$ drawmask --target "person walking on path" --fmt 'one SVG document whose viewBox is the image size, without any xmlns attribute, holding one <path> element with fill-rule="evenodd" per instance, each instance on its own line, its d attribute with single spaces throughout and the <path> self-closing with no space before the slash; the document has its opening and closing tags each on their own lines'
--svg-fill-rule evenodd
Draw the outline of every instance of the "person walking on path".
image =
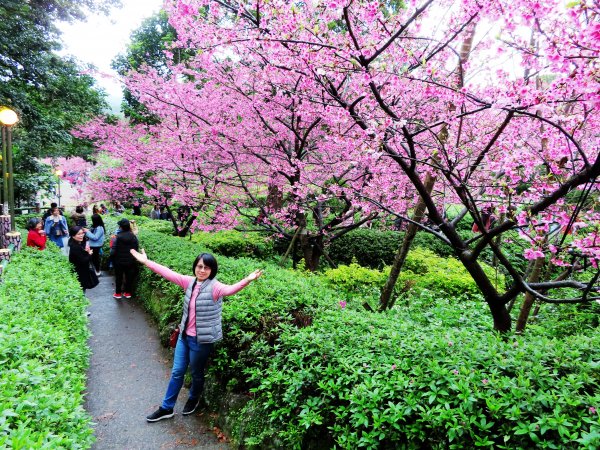
<svg viewBox="0 0 600 450">
<path fill-rule="evenodd" d="M 47 237 L 44 230 L 42 228 L 42 222 L 40 218 L 30 218 L 27 225 L 28 232 L 27 241 L 26 245 L 30 247 L 36 247 L 40 250 L 44 250 L 46 245 Z"/>
<path fill-rule="evenodd" d="M 115 292 L 113 296 L 116 299 L 127 298 L 131 298 L 134 288 L 134 282 L 137 272 L 136 259 L 129 250 L 138 250 L 139 246 L 138 239 L 131 230 L 131 226 L 128 219 L 124 218 L 118 222 L 120 232 L 116 236 L 113 244 L 111 248 L 111 255 L 114 266 L 115 274 Z"/>
<path fill-rule="evenodd" d="M 92 262 L 97 276 L 99 276 L 101 272 L 101 261 L 100 257 L 105 238 L 105 226 L 102 217 L 98 214 L 94 214 L 92 217 L 92 227 L 90 230 L 86 230 L 86 236 L 89 240 L 89 245 L 92 251 Z"/>
<path fill-rule="evenodd" d="M 83 290 L 85 292 L 86 289 L 91 289 L 97 286 L 99 282 L 98 278 L 93 271 L 90 266 L 92 251 L 85 243 L 85 232 L 83 228 L 78 226 L 72 226 L 69 230 L 70 239 L 68 243 L 70 249 L 69 254 L 69 260 L 73 265 L 77 274 L 78 279 Z"/>
<path fill-rule="evenodd" d="M 46 219 L 45 223 L 44 230 L 46 234 L 50 239 L 53 242 L 60 248 L 63 249 L 64 245 L 63 237 L 67 236 L 68 230 L 66 219 L 62 216 L 58 207 L 54 207 L 50 216 Z"/>
<path fill-rule="evenodd" d="M 222 309 L 223 297 L 230 296 L 240 291 L 262 275 L 262 270 L 256 270 L 234 285 L 226 285 L 216 280 L 218 265 L 214 256 L 209 253 L 202 253 L 195 260 L 192 267 L 194 276 L 188 276 L 177 273 L 164 266 L 149 260 L 143 248 L 141 252 L 130 250 L 136 260 L 167 280 L 176 284 L 185 290 L 185 297 L 182 318 L 179 326 L 180 334 L 176 345 L 171 376 L 162 404 L 157 411 L 147 417 L 147 422 L 155 422 L 173 417 L 175 404 L 184 381 L 184 376 L 189 364 L 192 372 L 192 385 L 189 392 L 189 397 L 182 411 L 183 416 L 191 414 L 198 408 L 204 385 L 204 369 L 216 342 L 222 339 Z"/>
<path fill-rule="evenodd" d="M 71 216 L 71 225 L 74 226 L 87 227 L 87 222 L 83 206 L 80 205 L 76 207 L 75 211 Z"/>
</svg>

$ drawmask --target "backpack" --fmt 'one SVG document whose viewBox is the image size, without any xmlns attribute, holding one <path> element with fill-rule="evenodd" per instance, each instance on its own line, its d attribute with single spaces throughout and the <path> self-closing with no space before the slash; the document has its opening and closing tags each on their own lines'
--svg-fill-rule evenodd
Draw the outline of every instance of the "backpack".
<svg viewBox="0 0 600 450">
<path fill-rule="evenodd" d="M 62 236 L 63 234 L 62 224 L 60 220 L 56 222 L 53 222 L 52 227 L 52 235 L 57 236 Z"/>
<path fill-rule="evenodd" d="M 76 226 L 85 227 L 87 226 L 87 222 L 85 216 L 80 216 L 76 221 Z"/>
</svg>

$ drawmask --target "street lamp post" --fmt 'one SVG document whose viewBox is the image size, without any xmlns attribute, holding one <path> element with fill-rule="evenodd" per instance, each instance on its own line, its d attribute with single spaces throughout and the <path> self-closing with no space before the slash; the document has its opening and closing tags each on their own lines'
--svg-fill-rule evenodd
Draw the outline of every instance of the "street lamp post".
<svg viewBox="0 0 600 450">
<path fill-rule="evenodd" d="M 7 172 L 8 174 L 7 165 L 7 132 L 6 127 L 2 124 L 1 128 L 2 146 L 2 210 L 2 215 L 8 215 L 8 179 Z"/>
<path fill-rule="evenodd" d="M 58 188 L 57 190 L 58 204 L 59 209 L 61 206 L 61 180 L 64 173 L 62 170 L 59 169 L 55 171 L 55 173 L 58 178 Z"/>
<path fill-rule="evenodd" d="M 20 248 L 20 233 L 16 232 L 14 216 L 14 183 L 13 162 L 12 139 L 12 128 L 19 120 L 17 114 L 12 109 L 5 107 L 0 107 L 0 123 L 2 130 L 2 159 L 3 181 L 3 216 L 10 214 L 10 232 L 2 236 L 5 247 L 8 242 L 15 242 L 17 249 Z"/>
</svg>

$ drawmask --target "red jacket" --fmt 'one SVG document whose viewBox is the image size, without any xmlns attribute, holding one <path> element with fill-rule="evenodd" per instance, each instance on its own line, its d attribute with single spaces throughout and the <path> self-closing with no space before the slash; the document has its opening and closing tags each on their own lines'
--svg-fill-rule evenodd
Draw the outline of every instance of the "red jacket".
<svg viewBox="0 0 600 450">
<path fill-rule="evenodd" d="M 27 238 L 27 246 L 39 248 L 39 250 L 44 250 L 46 245 L 47 238 L 45 234 L 44 235 L 40 234 L 39 230 L 35 229 L 31 229 L 33 230 L 29 230 Z"/>
</svg>

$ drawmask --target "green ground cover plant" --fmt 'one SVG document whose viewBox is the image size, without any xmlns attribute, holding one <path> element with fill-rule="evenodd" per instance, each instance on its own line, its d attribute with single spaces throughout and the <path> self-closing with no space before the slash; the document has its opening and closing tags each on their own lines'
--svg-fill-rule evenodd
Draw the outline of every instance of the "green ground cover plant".
<svg viewBox="0 0 600 450">
<path fill-rule="evenodd" d="M 87 301 L 68 261 L 53 244 L 43 252 L 26 247 L 12 257 L 0 284 L 0 448 L 23 449 L 48 448 L 88 449 L 93 441 L 91 419 L 83 408 L 86 373 L 90 356 L 87 340 L 89 336 L 86 314 Z"/>
<path fill-rule="evenodd" d="M 451 257 L 440 257 L 430 250 L 424 248 L 416 247 L 409 252 L 395 288 L 395 294 L 408 298 L 425 290 L 435 291 L 438 296 L 458 299 L 475 300 L 481 300 L 480 293 L 473 279 L 459 261 Z M 352 262 L 350 265 L 341 265 L 334 269 L 325 270 L 322 276 L 331 285 L 341 290 L 350 297 L 366 298 L 371 302 L 378 302 L 381 289 L 389 275 L 390 269 L 388 265 L 381 270 L 364 267 Z M 493 275 L 499 287 L 504 288 L 504 275 L 496 272 L 494 268 L 484 265 L 484 270 L 488 273 Z"/>
<path fill-rule="evenodd" d="M 265 367 L 248 368 L 247 372 L 258 387 L 254 389 L 256 396 L 247 407 L 255 409 L 271 429 L 246 440 L 259 449 L 270 432 L 279 437 L 281 448 L 302 448 L 310 442 L 322 442 L 322 448 L 422 449 L 470 448 L 511 449 L 549 448 L 557 449 L 596 448 L 600 443 L 600 425 L 596 408 L 600 401 L 599 387 L 600 335 L 574 336 L 563 339 L 541 335 L 506 339 L 488 330 L 484 305 L 456 305 L 448 300 L 431 299 L 429 294 L 413 301 L 410 308 L 392 310 L 389 314 L 369 315 L 363 311 L 347 308 L 318 315 L 310 327 L 299 329 L 287 328 L 280 338 L 276 351 L 265 355 Z"/>
<path fill-rule="evenodd" d="M 498 335 L 491 330 L 487 307 L 474 296 L 456 295 L 460 289 L 470 291 L 460 273 L 454 275 L 457 281 L 449 291 L 435 279 L 441 269 L 452 273 L 452 264 L 424 250 L 416 252 L 407 263 L 407 270 L 426 279 L 429 285 L 406 294 L 406 301 L 383 313 L 370 313 L 363 308 L 361 300 L 370 298 L 350 277 L 354 271 L 362 282 L 372 281 L 374 286 L 380 273 L 356 266 L 345 268 L 346 281 L 328 279 L 326 275 L 310 274 L 247 258 L 234 259 L 218 255 L 221 282 L 234 283 L 259 265 L 265 269 L 265 277 L 226 301 L 223 312 L 224 340 L 219 343 L 209 371 L 224 389 L 250 395 L 231 437 L 248 448 L 397 449 L 497 448 L 514 449 L 547 448 L 561 449 L 598 448 L 600 444 L 599 404 L 600 365 L 600 335 L 589 317 L 596 311 L 584 313 L 566 336 L 554 331 L 565 319 L 563 308 L 546 308 L 525 336 Z M 146 270 L 141 273 L 140 297 L 157 320 L 165 340 L 171 325 L 178 322 L 183 294 L 180 289 Z M 191 273 L 192 260 L 206 248 L 189 241 L 142 229 L 140 240 L 152 259 L 182 273 Z"/>
</svg>

